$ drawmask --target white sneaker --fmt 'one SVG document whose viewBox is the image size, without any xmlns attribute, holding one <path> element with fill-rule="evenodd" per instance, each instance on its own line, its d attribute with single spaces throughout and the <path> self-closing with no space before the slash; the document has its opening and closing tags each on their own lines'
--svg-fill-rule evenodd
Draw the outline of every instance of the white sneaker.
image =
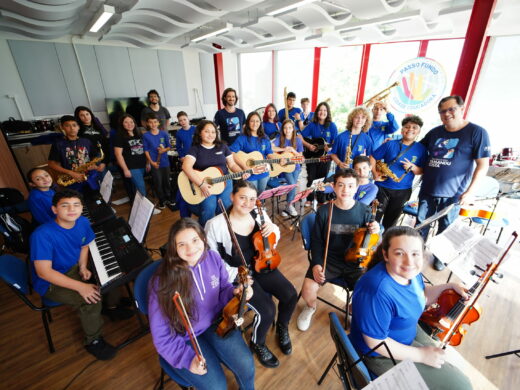
<svg viewBox="0 0 520 390">
<path fill-rule="evenodd" d="M 161 213 L 161 210 L 157 208 L 154 208 L 153 213 L 153 215 L 156 215 Z"/>
<path fill-rule="evenodd" d="M 314 314 L 316 310 L 316 308 L 309 307 L 306 305 L 305 307 L 299 315 L 297 319 L 297 326 L 300 331 L 307 331 L 309 328 L 311 323 L 312 317 Z"/>
<path fill-rule="evenodd" d="M 281 216 L 285 218 L 289 217 L 289 215 L 286 210 L 282 210 L 280 213 Z"/>
<path fill-rule="evenodd" d="M 298 216 L 298 212 L 297 211 L 293 205 L 289 205 L 286 210 L 286 211 L 290 216 L 294 217 Z"/>
</svg>

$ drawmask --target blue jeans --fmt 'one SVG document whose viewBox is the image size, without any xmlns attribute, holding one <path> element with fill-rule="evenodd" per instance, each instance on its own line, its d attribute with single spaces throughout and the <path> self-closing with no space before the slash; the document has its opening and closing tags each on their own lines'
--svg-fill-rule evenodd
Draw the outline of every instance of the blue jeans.
<svg viewBox="0 0 520 390">
<path fill-rule="evenodd" d="M 219 337 L 215 332 L 215 326 L 211 326 L 205 332 L 198 336 L 198 340 L 207 365 L 207 373 L 203 375 L 199 375 L 192 373 L 186 369 L 180 369 L 172 367 L 165 367 L 166 374 L 173 372 L 197 389 L 201 390 L 205 389 L 212 390 L 227 390 L 227 385 L 226 378 L 220 363 L 225 364 L 233 373 L 239 385 L 240 389 L 247 390 L 254 389 L 255 368 L 252 355 L 242 337 L 241 332 L 234 330 L 225 338 Z"/>
<path fill-rule="evenodd" d="M 268 181 L 269 181 L 269 175 L 266 176 L 266 177 L 256 180 L 250 180 L 250 181 L 257 189 L 258 195 L 259 195 L 266 189 Z"/>
<path fill-rule="evenodd" d="M 417 220 L 417 225 L 429 217 L 450 205 L 458 202 L 459 198 L 458 196 L 452 197 L 437 197 L 421 194 L 419 196 L 419 202 Z M 441 233 L 458 217 L 460 206 L 457 205 L 452 208 L 448 214 L 438 220 L 438 227 L 437 234 Z M 426 241 L 430 227 L 430 225 L 421 229 L 421 234 Z"/>
<path fill-rule="evenodd" d="M 144 196 L 146 196 L 146 188 L 144 178 L 145 172 L 145 168 L 138 168 L 136 169 L 130 169 L 131 175 L 131 180 L 136 189 Z"/>
<path fill-rule="evenodd" d="M 301 171 L 300 169 L 294 169 L 296 170 L 291 173 L 283 173 L 283 175 L 286 180 L 288 185 L 297 184 L 299 175 Z M 287 206 L 289 206 L 291 201 L 295 198 L 296 192 L 296 187 L 288 193 L 287 198 Z"/>
<path fill-rule="evenodd" d="M 224 191 L 219 195 L 212 195 L 204 200 L 204 201 L 197 205 L 189 205 L 189 210 L 198 216 L 200 225 L 204 227 L 207 221 L 212 218 L 221 212 L 218 206 L 218 200 L 221 199 L 226 209 L 231 205 L 231 201 L 230 197 L 233 187 L 232 180 L 227 180 Z"/>
</svg>

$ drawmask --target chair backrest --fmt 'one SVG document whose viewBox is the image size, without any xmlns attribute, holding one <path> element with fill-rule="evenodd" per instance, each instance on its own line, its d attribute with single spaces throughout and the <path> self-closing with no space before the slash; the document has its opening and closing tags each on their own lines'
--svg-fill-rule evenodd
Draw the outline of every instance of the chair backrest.
<svg viewBox="0 0 520 390">
<path fill-rule="evenodd" d="M 371 376 L 366 366 L 363 361 L 358 362 L 356 365 L 348 369 L 348 367 L 358 360 L 359 356 L 344 329 L 337 316 L 334 312 L 329 313 L 330 323 L 330 328 L 331 336 L 336 346 L 338 361 L 338 366 L 340 374 L 345 382 L 350 384 L 353 388 L 358 389 L 363 388 L 371 382 Z"/>
<path fill-rule="evenodd" d="M 7 254 L 0 256 L 0 278 L 7 284 L 17 290 L 20 294 L 27 295 L 29 290 L 27 270 L 26 266 L 22 260 L 12 255 Z"/>
<path fill-rule="evenodd" d="M 139 274 L 135 280 L 134 285 L 134 290 L 133 292 L 136 305 L 140 312 L 146 315 L 148 314 L 148 284 L 150 279 L 155 272 L 157 268 L 162 262 L 162 260 L 154 261 L 143 269 Z"/>
<path fill-rule="evenodd" d="M 308 214 L 302 219 L 300 227 L 301 231 L 302 238 L 303 244 L 305 250 L 310 250 L 311 248 L 311 236 L 316 216 L 316 213 L 313 212 Z"/>
</svg>

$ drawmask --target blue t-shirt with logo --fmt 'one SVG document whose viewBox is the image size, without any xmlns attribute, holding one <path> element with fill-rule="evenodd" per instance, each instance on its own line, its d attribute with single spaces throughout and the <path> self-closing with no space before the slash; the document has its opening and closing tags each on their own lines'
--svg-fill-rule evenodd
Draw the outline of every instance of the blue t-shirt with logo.
<svg viewBox="0 0 520 390">
<path fill-rule="evenodd" d="M 354 158 L 359 155 L 364 155 L 369 156 L 372 152 L 372 142 L 370 138 L 367 133 L 363 132 L 356 135 L 352 135 L 352 140 L 350 140 L 350 136 L 351 132 L 348 130 L 346 130 L 337 137 L 336 141 L 333 146 L 331 153 L 336 155 L 342 162 L 345 161 L 347 148 L 350 141 L 351 149 L 351 160 L 353 161 Z M 339 170 L 339 166 L 336 170 Z"/>
<path fill-rule="evenodd" d="M 366 205 L 370 205 L 372 201 L 376 198 L 378 191 L 378 187 L 374 184 L 370 182 L 368 183 L 363 185 L 359 185 L 356 193 L 354 197 L 354 199 Z"/>
<path fill-rule="evenodd" d="M 415 143 L 393 163 L 389 167 L 397 177 L 401 177 L 406 172 L 401 162 L 406 158 L 412 163 L 422 168 L 424 165 L 426 157 L 426 149 L 421 143 L 413 142 Z M 385 163 L 389 164 L 403 151 L 408 147 L 401 142 L 402 141 L 389 141 L 381 145 L 378 149 L 373 152 L 372 157 L 377 160 L 384 160 Z M 388 177 L 385 181 L 377 182 L 377 185 L 385 188 L 394 189 L 408 189 L 412 187 L 414 176 L 413 172 L 410 172 L 398 183 Z"/>
<path fill-rule="evenodd" d="M 243 126 L 246 120 L 246 116 L 242 110 L 238 108 L 235 108 L 235 111 L 231 113 L 224 109 L 217 111 L 214 118 L 214 121 L 217 125 L 220 131 L 221 139 L 229 145 L 231 145 L 235 140 L 242 132 Z"/>
<path fill-rule="evenodd" d="M 334 143 L 338 136 L 338 132 L 336 124 L 332 122 L 326 127 L 320 123 L 310 122 L 300 134 L 304 137 L 313 139 L 318 138 L 323 138 L 329 144 Z"/>
<path fill-rule="evenodd" d="M 52 210 L 52 200 L 55 192 L 52 188 L 47 191 L 42 191 L 38 189 L 32 189 L 29 194 L 28 201 L 28 206 L 33 217 L 39 224 L 43 224 L 47 222 L 52 221 L 57 217 Z"/>
<path fill-rule="evenodd" d="M 191 147 L 194 133 L 195 131 L 195 126 L 191 126 L 187 131 L 181 128 L 177 130 L 176 137 L 176 147 L 178 154 L 179 158 L 185 157 Z"/>
<path fill-rule="evenodd" d="M 143 134 L 143 145 L 144 151 L 149 153 L 153 162 L 157 161 L 158 153 L 157 148 L 161 145 L 165 148 L 171 147 L 169 135 L 168 133 L 160 129 L 156 136 L 149 131 Z M 167 153 L 162 153 L 159 164 L 159 168 L 169 167 L 170 165 Z"/>
<path fill-rule="evenodd" d="M 372 141 L 373 145 L 373 150 L 375 150 L 381 146 L 386 138 L 394 138 L 390 136 L 398 130 L 399 126 L 395 119 L 394 115 L 389 112 L 386 115 L 388 121 L 374 121 L 371 127 L 368 132 L 368 134 Z"/>
<path fill-rule="evenodd" d="M 63 228 L 54 221 L 51 221 L 40 226 L 34 231 L 30 239 L 31 255 L 31 261 L 48 260 L 52 261 L 52 269 L 63 274 L 67 273 L 72 267 L 78 263 L 80 254 L 82 247 L 86 246 L 95 238 L 94 233 L 87 218 L 80 216 L 76 221 L 74 226 L 70 229 Z M 32 278 L 34 290 L 43 297 L 47 291 L 51 283 L 39 277 L 35 271 L 34 267 L 32 267 Z"/>
<path fill-rule="evenodd" d="M 370 349 L 364 341 L 363 334 L 377 340 L 382 340 L 390 338 L 402 344 L 411 345 L 416 336 L 416 329 L 419 318 L 424 310 L 426 302 L 424 291 L 425 286 L 420 274 L 413 278 L 408 285 L 402 285 L 396 282 L 388 273 L 384 262 L 380 262 L 361 277 L 357 283 L 353 294 L 352 303 L 353 308 L 350 337 L 355 348 L 360 354 L 366 354 Z M 379 356 L 378 353 L 373 352 L 370 356 Z"/>
<path fill-rule="evenodd" d="M 295 120 L 295 119 L 294 115 L 298 113 L 299 114 L 303 113 L 302 112 L 301 108 L 294 107 L 289 110 L 289 119 L 291 119 L 295 124 L 295 128 L 299 130 L 299 122 Z M 286 118 L 285 117 L 285 108 L 279 110 L 278 115 L 279 120 L 283 122 Z M 300 119 L 303 120 L 301 117 L 300 115 Z"/>
<path fill-rule="evenodd" d="M 449 132 L 441 125 L 428 132 L 420 142 L 427 148 L 427 159 L 423 172 L 423 181 L 420 193 L 426 195 L 437 197 L 451 197 L 460 196 L 468 187 L 472 177 L 475 166 L 475 159 L 491 157 L 491 148 L 488 134 L 486 130 L 475 124 L 469 123 L 459 131 Z"/>
<path fill-rule="evenodd" d="M 266 134 L 270 139 L 273 134 L 278 133 L 281 131 L 281 126 L 283 125 L 279 122 L 271 123 L 273 122 L 263 122 L 263 126 L 265 134 Z"/>
<path fill-rule="evenodd" d="M 248 153 L 255 151 L 261 152 L 264 159 L 266 159 L 268 155 L 273 153 L 270 141 L 267 137 L 259 138 L 255 136 L 240 135 L 231 146 L 230 150 L 235 153 L 241 151 Z M 269 175 L 269 172 L 265 172 L 257 175 L 251 175 L 248 179 L 249 181 L 253 181 L 261 179 Z"/>
</svg>

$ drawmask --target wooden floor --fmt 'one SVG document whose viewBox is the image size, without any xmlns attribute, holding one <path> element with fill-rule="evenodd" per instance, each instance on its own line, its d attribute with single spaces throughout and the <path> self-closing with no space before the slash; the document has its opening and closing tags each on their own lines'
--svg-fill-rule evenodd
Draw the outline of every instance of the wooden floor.
<svg viewBox="0 0 520 390">
<path fill-rule="evenodd" d="M 71 382 L 69 389 L 152 389 L 159 375 L 159 367 L 156 353 L 149 334 L 121 350 L 113 360 L 106 362 L 95 361 L 84 349 L 82 343 L 82 332 L 76 314 L 70 309 L 63 307 L 53 310 L 54 322 L 50 325 L 56 348 L 54 355 L 48 352 L 40 316 L 25 306 L 5 285 L 0 284 L 0 389 L 64 389 Z M 494 389 L 515 390 L 520 388 L 520 358 L 509 356 L 491 360 L 484 359 L 484 355 L 520 348 L 520 300 L 516 294 L 520 286 L 519 249 L 511 261 L 503 267 L 504 276 L 499 285 L 491 285 L 481 302 L 484 307 L 483 319 L 472 325 L 461 346 L 451 353 L 458 356 L 464 366 L 464 372 L 472 379 L 475 389 Z M 256 388 L 263 389 L 305 390 L 318 388 L 317 381 L 334 353 L 334 348 L 330 338 L 327 313 L 332 309 L 321 303 L 309 331 L 303 333 L 296 329 L 296 318 L 304 304 L 300 299 L 290 327 L 294 353 L 290 356 L 284 356 L 276 345 L 274 331 L 269 332 L 267 343 L 282 363 L 278 369 L 267 369 L 256 363 Z M 298 234 L 291 242 L 292 233 L 279 224 L 283 233 L 279 246 L 282 257 L 281 269 L 299 291 L 308 262 Z M 147 246 L 155 249 L 165 243 L 169 228 L 178 218 L 178 212 L 172 212 L 167 209 L 160 214 L 153 216 Z M 107 321 L 105 328 L 106 339 L 113 344 L 121 343 L 139 330 L 137 319 L 131 319 L 123 322 L 111 323 Z M 343 292 L 329 285 L 324 287 L 319 294 L 342 305 Z M 325 389 L 341 389 L 341 382 L 332 370 L 321 387 Z M 435 272 L 428 265 L 425 273 L 436 282 L 444 281 L 449 272 Z M 119 215 L 127 216 L 128 205 L 115 206 Z M 237 389 L 233 379 L 229 377 L 229 389 Z M 509 211 L 517 205 L 504 203 L 504 208 Z M 176 385 L 169 382 L 165 389 L 177 389 Z"/>
</svg>

